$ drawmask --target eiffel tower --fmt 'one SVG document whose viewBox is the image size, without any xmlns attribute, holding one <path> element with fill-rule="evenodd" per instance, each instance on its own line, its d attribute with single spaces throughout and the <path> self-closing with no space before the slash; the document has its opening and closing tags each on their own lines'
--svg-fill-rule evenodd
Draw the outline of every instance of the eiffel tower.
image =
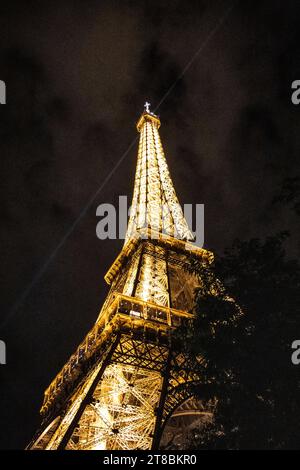
<svg viewBox="0 0 300 470">
<path fill-rule="evenodd" d="M 159 134 L 160 118 L 151 112 L 147 101 L 144 110 L 137 124 L 137 130 L 140 134 L 133 198 L 124 247 L 104 277 L 111 287 L 96 322 L 78 348 L 45 391 L 41 414 L 43 419 L 40 427 L 27 449 L 63 450 L 148 450 L 176 446 L 195 417 L 210 415 L 210 411 L 193 396 L 193 387 L 202 380 L 195 367 L 195 359 L 175 347 L 174 334 L 193 320 L 193 292 L 199 281 L 185 268 L 191 256 L 208 265 L 213 261 L 213 253 L 193 245 L 193 237 L 178 201 L 169 172 Z"/>
</svg>

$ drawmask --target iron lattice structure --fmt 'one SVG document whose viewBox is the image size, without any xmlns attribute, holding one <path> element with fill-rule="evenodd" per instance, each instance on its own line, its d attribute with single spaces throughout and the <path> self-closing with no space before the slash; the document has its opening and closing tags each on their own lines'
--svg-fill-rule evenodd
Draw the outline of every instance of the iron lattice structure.
<svg viewBox="0 0 300 470">
<path fill-rule="evenodd" d="M 45 392 L 41 413 L 43 417 L 41 428 L 29 445 L 28 449 L 84 449 L 145 449 L 158 448 L 162 441 L 169 447 L 178 429 L 183 430 L 183 416 L 210 416 L 212 404 L 203 412 L 203 405 L 193 398 L 193 387 L 201 382 L 201 357 L 193 358 L 177 349 L 173 339 L 175 332 L 193 319 L 193 291 L 199 281 L 184 268 L 192 255 L 208 265 L 213 259 L 212 253 L 191 244 L 193 237 L 189 229 L 176 195 L 168 169 L 159 134 L 160 119 L 146 108 L 137 124 L 140 137 L 132 207 L 124 247 L 104 278 L 111 287 L 107 298 L 93 327 Z"/>
</svg>

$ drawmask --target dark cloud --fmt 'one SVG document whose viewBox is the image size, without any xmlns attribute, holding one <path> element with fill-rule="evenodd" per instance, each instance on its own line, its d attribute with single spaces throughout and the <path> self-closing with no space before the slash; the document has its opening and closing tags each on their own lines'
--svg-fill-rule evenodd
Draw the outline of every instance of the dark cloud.
<svg viewBox="0 0 300 470">
<path fill-rule="evenodd" d="M 300 11 L 296 1 L 238 1 L 224 23 L 206 43 L 206 39 L 228 9 L 229 1 L 178 1 L 174 2 L 65 1 L 57 2 L 10 2 L 0 7 L 1 15 L 0 78 L 7 81 L 8 105 L 0 107 L 1 193 L 1 317 L 5 318 L 44 263 L 137 134 L 134 126 L 146 98 L 155 106 L 176 82 L 158 111 L 162 120 L 161 133 L 175 187 L 182 202 L 205 203 L 205 234 L 207 248 L 220 251 L 235 238 L 259 237 L 287 227 L 292 233 L 289 249 L 293 255 L 299 251 L 298 228 L 291 212 L 270 204 L 284 176 L 299 174 L 299 110 L 290 102 L 290 83 L 299 77 L 299 35 L 297 21 Z M 100 242 L 95 235 L 97 205 L 103 202 L 117 202 L 119 194 L 132 194 L 136 155 L 136 150 L 130 152 L 116 173 L 102 191 L 3 330 L 0 337 L 8 342 L 8 366 L 1 367 L 2 379 L 0 409 L 2 429 L 0 448 L 22 448 L 31 437 L 38 423 L 38 409 L 45 388 L 95 320 L 106 293 L 103 276 L 121 246 L 121 242 L 108 241 Z M 198 51 L 197 58 L 181 79 L 177 80 L 183 70 Z"/>
</svg>

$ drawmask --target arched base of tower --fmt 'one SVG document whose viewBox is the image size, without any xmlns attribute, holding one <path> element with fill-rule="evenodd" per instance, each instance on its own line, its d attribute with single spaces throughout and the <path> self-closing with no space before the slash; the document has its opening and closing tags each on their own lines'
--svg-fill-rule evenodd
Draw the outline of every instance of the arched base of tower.
<svg viewBox="0 0 300 470">
<path fill-rule="evenodd" d="M 167 420 L 161 436 L 159 448 L 162 450 L 188 450 L 192 444 L 201 434 L 206 427 L 213 424 L 214 420 L 214 410 L 217 402 L 213 399 L 209 400 L 201 400 L 193 396 L 187 399 L 178 406 L 175 409 Z"/>
</svg>

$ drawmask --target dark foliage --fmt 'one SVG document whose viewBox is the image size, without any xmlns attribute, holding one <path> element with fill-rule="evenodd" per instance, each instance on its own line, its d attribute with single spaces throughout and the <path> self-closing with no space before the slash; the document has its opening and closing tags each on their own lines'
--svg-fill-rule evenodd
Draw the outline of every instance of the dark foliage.
<svg viewBox="0 0 300 470">
<path fill-rule="evenodd" d="M 284 233 L 263 240 L 253 239 L 249 241 L 236 241 L 224 255 L 216 260 L 213 271 L 197 262 L 192 263 L 191 269 L 198 274 L 203 283 L 196 293 L 196 317 L 188 343 L 193 353 L 201 353 L 208 363 L 204 373 L 204 380 L 211 390 L 211 395 L 218 398 L 214 423 L 207 426 L 195 440 L 193 446 L 202 448 L 261 449 L 293 449 L 299 447 L 300 393 L 300 366 L 293 365 L 291 361 L 291 344 L 295 339 L 299 339 L 300 331 L 299 303 L 300 299 L 300 266 L 297 260 L 287 259 L 284 249 L 284 241 L 288 235 Z M 222 279 L 222 286 L 217 284 L 215 279 Z M 242 308 L 243 314 L 241 316 L 237 304 Z M 238 303 L 228 300 L 231 296 Z"/>
<path fill-rule="evenodd" d="M 278 204 L 278 203 L 286 205 L 291 207 L 298 216 L 300 215 L 300 176 L 292 176 L 294 177 L 289 177 L 284 180 L 280 191 L 273 200 L 273 204 Z"/>
</svg>

